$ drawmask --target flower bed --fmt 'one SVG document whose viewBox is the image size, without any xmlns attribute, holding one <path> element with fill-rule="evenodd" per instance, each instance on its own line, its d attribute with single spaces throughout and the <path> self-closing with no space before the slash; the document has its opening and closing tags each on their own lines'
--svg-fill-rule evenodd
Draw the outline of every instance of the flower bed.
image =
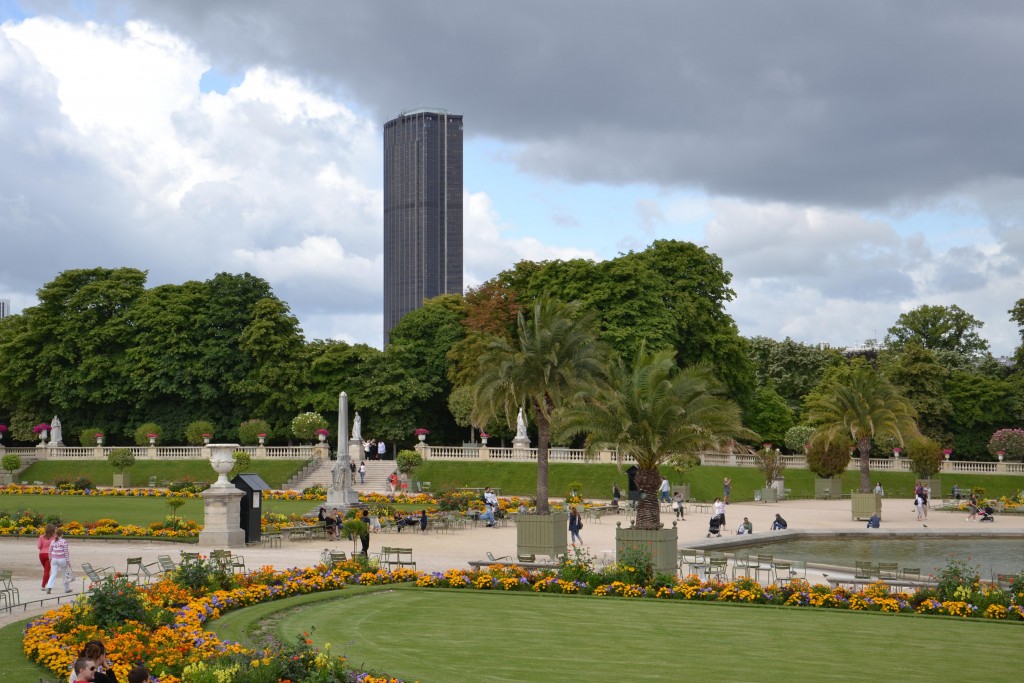
<svg viewBox="0 0 1024 683">
<path fill-rule="evenodd" d="M 328 569 L 324 566 L 278 571 L 266 566 L 246 577 L 220 572 L 200 559 L 199 564 L 186 566 L 153 586 L 138 587 L 120 578 L 29 623 L 24 632 L 23 647 L 26 656 L 63 678 L 82 643 L 95 637 L 107 643 L 117 676 L 123 681 L 133 662 L 145 661 L 160 681 L 175 683 L 183 679 L 235 682 L 262 680 L 253 670 L 282 672 L 305 661 L 312 670 L 342 672 L 344 677 L 315 679 L 373 682 L 395 680 L 352 672 L 343 659 L 312 650 L 307 637 L 301 635 L 296 645 L 277 643 L 258 650 L 223 641 L 203 626 L 227 611 L 289 596 L 340 589 L 348 585 L 377 586 L 404 582 L 422 588 L 449 588 L 469 590 L 525 591 L 606 597 L 709 601 L 914 614 L 930 614 L 1024 622 L 1024 584 L 1018 582 L 1016 594 L 981 585 L 973 576 L 961 577 L 964 565 L 952 565 L 940 581 L 940 589 L 922 589 L 913 594 L 892 591 L 880 582 L 857 592 L 795 579 L 782 584 L 762 585 L 747 577 L 728 582 L 658 576 L 642 581 L 643 569 L 630 565 L 614 566 L 596 574 L 578 560 L 565 561 L 558 571 L 530 571 L 514 566 L 493 566 L 479 570 L 454 569 L 430 573 L 406 569 L 386 571 L 352 560 Z M 145 616 L 141 620 L 128 618 L 110 619 L 101 625 L 97 614 L 116 614 L 123 606 L 119 601 L 128 601 Z M 952 576 L 965 579 L 963 584 L 947 587 L 954 599 L 940 600 L 941 582 Z"/>
</svg>

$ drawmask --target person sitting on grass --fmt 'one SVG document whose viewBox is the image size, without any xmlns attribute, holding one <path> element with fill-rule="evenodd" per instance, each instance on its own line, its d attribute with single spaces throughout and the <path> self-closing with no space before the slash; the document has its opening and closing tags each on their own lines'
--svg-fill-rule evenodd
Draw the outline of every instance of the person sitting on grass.
<svg viewBox="0 0 1024 683">
<path fill-rule="evenodd" d="M 784 530 L 788 528 L 788 523 L 782 518 L 780 514 L 776 513 L 774 522 L 771 527 L 771 530 Z"/>
</svg>

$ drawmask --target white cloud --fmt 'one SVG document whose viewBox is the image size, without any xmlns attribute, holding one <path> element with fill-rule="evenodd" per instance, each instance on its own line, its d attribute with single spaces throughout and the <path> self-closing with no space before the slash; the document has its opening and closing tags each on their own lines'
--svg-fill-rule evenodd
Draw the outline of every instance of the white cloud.
<svg viewBox="0 0 1024 683">
<path fill-rule="evenodd" d="M 477 286 L 504 269 L 510 268 L 520 260 L 528 259 L 534 261 L 581 258 L 601 261 L 595 250 L 572 247 L 557 247 L 545 244 L 536 238 L 524 235 L 514 226 L 503 224 L 488 195 L 484 192 L 464 193 L 464 286 L 469 287 Z"/>
</svg>

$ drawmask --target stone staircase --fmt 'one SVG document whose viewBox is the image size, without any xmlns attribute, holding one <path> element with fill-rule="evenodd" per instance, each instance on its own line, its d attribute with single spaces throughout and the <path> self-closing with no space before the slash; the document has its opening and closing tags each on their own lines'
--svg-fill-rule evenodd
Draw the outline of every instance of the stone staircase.
<svg viewBox="0 0 1024 683">
<path fill-rule="evenodd" d="M 358 469 L 353 479 L 353 488 L 358 492 L 390 492 L 386 479 L 396 468 L 395 460 L 385 460 L 383 461 L 366 461 L 365 484 L 359 484 Z M 315 484 L 319 484 L 329 489 L 333 481 L 332 472 L 336 461 L 326 460 L 320 463 L 319 467 L 307 473 L 305 477 L 289 485 L 289 489 L 300 491 Z"/>
</svg>

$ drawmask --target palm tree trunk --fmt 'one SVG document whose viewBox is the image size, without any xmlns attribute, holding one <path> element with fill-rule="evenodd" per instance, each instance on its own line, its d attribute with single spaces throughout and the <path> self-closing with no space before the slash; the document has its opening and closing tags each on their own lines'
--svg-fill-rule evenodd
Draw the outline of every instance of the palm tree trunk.
<svg viewBox="0 0 1024 683">
<path fill-rule="evenodd" d="M 535 416 L 538 432 L 537 475 L 537 493 L 536 510 L 537 514 L 550 514 L 549 499 L 549 460 L 550 426 L 549 421 L 542 411 L 536 409 Z"/>
<path fill-rule="evenodd" d="M 857 446 L 860 456 L 860 493 L 868 493 L 872 491 L 869 464 L 871 445 L 871 437 L 864 437 L 857 440 Z"/>
<path fill-rule="evenodd" d="M 657 469 L 651 470 L 640 469 L 636 474 L 635 483 L 641 493 L 636 515 L 635 529 L 654 530 L 660 528 L 660 505 L 658 501 L 658 494 L 662 479 Z"/>
</svg>

